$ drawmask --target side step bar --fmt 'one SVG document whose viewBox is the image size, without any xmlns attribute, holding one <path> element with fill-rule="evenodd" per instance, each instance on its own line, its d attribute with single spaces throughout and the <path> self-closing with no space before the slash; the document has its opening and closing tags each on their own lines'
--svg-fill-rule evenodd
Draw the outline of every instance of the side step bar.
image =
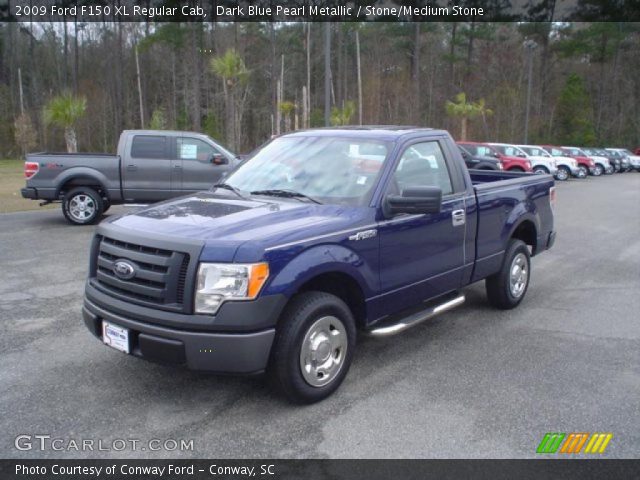
<svg viewBox="0 0 640 480">
<path fill-rule="evenodd" d="M 398 319 L 384 321 L 378 326 L 366 332 L 369 335 L 375 337 L 383 337 L 397 334 L 425 321 L 439 314 L 443 313 L 463 304 L 465 300 L 464 294 L 457 292 L 455 294 L 444 297 L 441 302 L 430 306 L 425 309 L 409 315 L 405 317 Z"/>
</svg>

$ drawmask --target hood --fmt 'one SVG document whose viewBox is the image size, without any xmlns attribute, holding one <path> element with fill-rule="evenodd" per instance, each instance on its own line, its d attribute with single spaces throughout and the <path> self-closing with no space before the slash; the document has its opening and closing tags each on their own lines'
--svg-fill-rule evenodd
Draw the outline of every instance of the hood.
<svg viewBox="0 0 640 480">
<path fill-rule="evenodd" d="M 295 199 L 263 198 L 242 199 L 234 196 L 209 192 L 199 193 L 156 204 L 119 217 L 112 222 L 116 225 L 148 235 L 159 234 L 176 237 L 176 243 L 181 238 L 204 240 L 203 261 L 232 261 L 237 250 L 243 243 L 250 242 L 257 257 L 267 248 L 341 230 L 357 227 L 370 212 L 370 208 L 335 205 L 324 205 L 302 202 Z"/>
</svg>

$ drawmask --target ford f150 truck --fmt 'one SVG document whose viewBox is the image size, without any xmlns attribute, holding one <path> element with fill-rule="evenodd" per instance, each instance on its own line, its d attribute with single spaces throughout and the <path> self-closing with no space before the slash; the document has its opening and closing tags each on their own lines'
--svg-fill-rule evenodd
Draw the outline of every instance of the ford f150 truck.
<svg viewBox="0 0 640 480">
<path fill-rule="evenodd" d="M 112 204 L 133 203 L 147 203 L 163 200 L 201 190 L 206 190 L 239 162 L 236 157 L 206 135 L 190 132 L 141 130 L 128 130 L 121 134 L 116 155 L 98 154 L 40 153 L 27 155 L 25 166 L 26 187 L 21 190 L 22 197 L 42 201 L 41 205 L 61 200 L 63 214 L 70 223 L 80 225 L 96 223 Z"/>
<path fill-rule="evenodd" d="M 378 337 L 395 334 L 464 302 L 460 288 L 485 279 L 488 301 L 499 309 L 512 309 L 522 302 L 530 282 L 531 258 L 552 246 L 556 235 L 553 227 L 554 181 L 550 175 L 468 170 L 453 140 L 446 131 L 411 127 L 360 127 L 302 131 L 284 135 L 271 141 L 210 191 L 197 193 L 107 219 L 98 226 L 92 243 L 83 309 L 84 323 L 95 336 L 117 350 L 150 360 L 181 364 L 198 371 L 249 374 L 267 371 L 277 387 L 295 402 L 315 402 L 333 393 L 345 378 L 355 352 L 357 331 Z"/>
</svg>

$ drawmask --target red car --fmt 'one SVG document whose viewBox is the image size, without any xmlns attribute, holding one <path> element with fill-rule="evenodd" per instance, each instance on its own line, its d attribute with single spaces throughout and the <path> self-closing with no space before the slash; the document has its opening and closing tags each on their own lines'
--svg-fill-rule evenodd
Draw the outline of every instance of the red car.
<svg viewBox="0 0 640 480">
<path fill-rule="evenodd" d="M 568 156 L 575 159 L 578 163 L 579 167 L 581 171 L 581 177 L 585 177 L 589 174 L 599 176 L 604 173 L 602 167 L 596 167 L 595 162 L 584 153 L 580 148 L 576 147 L 562 146 L 561 150 Z"/>
<path fill-rule="evenodd" d="M 455 142 L 459 145 L 463 146 L 473 154 L 478 156 L 482 156 L 498 158 L 502 163 L 505 171 L 532 172 L 531 164 L 528 160 L 518 157 L 504 155 L 492 146 L 484 143 L 476 142 L 468 142 Z"/>
</svg>

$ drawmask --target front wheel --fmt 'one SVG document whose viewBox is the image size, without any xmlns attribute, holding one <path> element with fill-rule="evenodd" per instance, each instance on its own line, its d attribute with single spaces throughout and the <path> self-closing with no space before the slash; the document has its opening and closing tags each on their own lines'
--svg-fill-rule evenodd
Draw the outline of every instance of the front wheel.
<svg viewBox="0 0 640 480">
<path fill-rule="evenodd" d="M 86 225 L 93 224 L 99 221 L 104 211 L 104 206 L 103 199 L 97 191 L 89 187 L 75 187 L 65 194 L 62 203 L 62 209 L 65 217 L 72 225 Z"/>
<path fill-rule="evenodd" d="M 520 240 L 512 239 L 508 245 L 501 270 L 485 280 L 486 291 L 490 304 L 497 308 L 506 310 L 516 308 L 525 296 L 529 284 L 530 274 L 530 255 L 529 250 L 526 244 Z"/>
<path fill-rule="evenodd" d="M 557 172 L 556 175 L 556 179 L 560 181 L 567 181 L 570 175 L 570 170 L 566 167 L 559 167 Z"/>
<path fill-rule="evenodd" d="M 533 173 L 536 174 L 542 175 L 543 174 L 547 174 L 550 172 L 544 167 L 536 167 L 533 169 Z"/>
<path fill-rule="evenodd" d="M 350 366 L 355 348 L 356 328 L 353 316 L 349 308 L 339 297 L 323 292 L 305 292 L 295 297 L 286 308 L 278 327 L 270 362 L 268 372 L 276 387 L 290 400 L 297 403 L 313 403 L 328 397 L 340 386 L 346 375 Z"/>
<path fill-rule="evenodd" d="M 602 165 L 598 164 L 596 164 L 594 168 L 594 176 L 600 176 L 604 173 L 604 169 Z"/>
<path fill-rule="evenodd" d="M 587 168 L 583 166 L 579 166 L 578 171 L 577 177 L 581 179 L 583 179 L 587 177 L 588 175 L 588 170 Z"/>
</svg>

